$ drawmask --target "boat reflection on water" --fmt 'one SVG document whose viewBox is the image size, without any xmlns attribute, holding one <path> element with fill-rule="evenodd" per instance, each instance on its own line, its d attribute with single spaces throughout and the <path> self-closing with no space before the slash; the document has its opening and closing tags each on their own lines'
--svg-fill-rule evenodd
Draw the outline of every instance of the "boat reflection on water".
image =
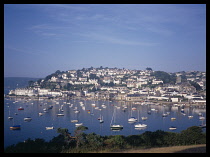
<svg viewBox="0 0 210 157">
<path fill-rule="evenodd" d="M 116 128 L 114 127 L 115 128 L 111 127 L 111 131 L 122 131 L 123 129 L 123 127 Z"/>
<path fill-rule="evenodd" d="M 135 127 L 135 130 L 144 130 L 148 127 Z"/>
</svg>

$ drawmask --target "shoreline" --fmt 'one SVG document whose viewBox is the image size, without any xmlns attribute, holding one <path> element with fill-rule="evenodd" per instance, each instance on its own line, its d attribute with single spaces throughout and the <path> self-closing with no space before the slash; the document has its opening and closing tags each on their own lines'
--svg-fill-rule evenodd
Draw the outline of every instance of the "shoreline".
<svg viewBox="0 0 210 157">
<path fill-rule="evenodd" d="M 112 101 L 123 102 L 127 103 L 125 102 L 130 102 L 138 105 L 142 105 L 140 104 L 146 101 L 143 98 L 141 101 L 137 100 L 136 101 L 130 100 L 120 100 L 110 99 L 112 100 L 106 99 L 99 99 L 93 98 L 77 97 L 72 97 L 74 98 L 66 97 L 55 97 L 57 98 L 44 97 L 30 96 L 32 97 L 26 96 L 15 96 L 5 95 L 5 98 L 13 98 L 20 99 L 24 99 L 28 100 L 26 99 L 39 100 L 46 99 L 53 100 L 51 99 L 59 100 L 57 99 L 62 100 L 87 100 L 100 101 L 98 100 L 107 101 Z M 183 103 L 185 105 L 183 106 L 191 107 L 189 106 L 198 107 L 206 108 L 206 103 L 199 103 L 183 102 L 171 102 L 155 100 L 149 100 L 148 102 L 149 104 L 168 105 L 172 105 L 176 104 L 178 106 L 182 106 Z"/>
</svg>

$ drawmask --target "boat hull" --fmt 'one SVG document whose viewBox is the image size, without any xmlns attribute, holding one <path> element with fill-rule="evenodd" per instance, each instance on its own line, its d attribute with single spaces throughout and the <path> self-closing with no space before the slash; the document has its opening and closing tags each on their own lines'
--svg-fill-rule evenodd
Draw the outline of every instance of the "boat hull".
<svg viewBox="0 0 210 157">
<path fill-rule="evenodd" d="M 54 127 L 46 127 L 46 130 L 50 130 L 54 129 Z"/>
<path fill-rule="evenodd" d="M 134 128 L 144 128 L 148 126 L 145 124 L 138 124 L 134 126 L 136 127 Z"/>
<path fill-rule="evenodd" d="M 109 127 L 113 130 L 116 130 L 123 129 L 123 125 L 112 125 Z"/>
<path fill-rule="evenodd" d="M 21 126 L 20 128 L 20 125 L 16 125 L 11 127 L 10 126 L 10 130 L 20 130 Z"/>
</svg>

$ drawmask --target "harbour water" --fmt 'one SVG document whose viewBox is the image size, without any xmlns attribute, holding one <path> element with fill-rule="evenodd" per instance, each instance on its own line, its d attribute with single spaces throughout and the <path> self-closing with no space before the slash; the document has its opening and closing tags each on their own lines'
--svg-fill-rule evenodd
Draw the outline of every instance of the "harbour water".
<svg viewBox="0 0 210 157">
<path fill-rule="evenodd" d="M 5 147 L 25 140 L 29 138 L 33 139 L 38 138 L 42 138 L 48 141 L 59 134 L 56 131 L 58 127 L 67 128 L 72 135 L 74 135 L 75 125 L 71 120 L 78 120 L 78 123 L 81 123 L 89 129 L 84 132 L 89 133 L 94 132 L 101 135 L 128 135 L 141 134 L 146 131 L 154 131 L 158 130 L 171 131 L 168 127 L 174 126 L 178 128 L 172 132 L 180 132 L 191 126 L 198 126 L 202 124 L 206 124 L 206 119 L 202 120 L 199 119 L 201 113 L 203 117 L 206 117 L 206 109 L 204 108 L 191 107 L 170 105 L 152 104 L 136 104 L 132 102 L 103 101 L 101 100 L 96 101 L 90 100 L 77 100 L 55 99 L 51 100 L 47 99 L 31 100 L 16 98 L 4 98 L 4 145 Z M 143 123 L 147 125 L 147 127 L 143 129 L 135 129 L 135 123 L 128 123 L 128 119 L 132 116 L 138 119 Z M 114 131 L 110 129 L 110 124 L 112 120 L 114 109 L 115 111 L 115 120 L 116 124 L 124 125 L 122 130 Z M 9 130 L 12 125 L 21 125 L 21 130 Z M 24 117 L 31 117 L 32 121 L 24 121 Z M 102 116 L 105 123 L 100 123 L 98 118 Z M 53 108 L 46 111 L 45 113 L 43 109 L 50 107 L 52 104 Z M 55 128 L 47 131 L 45 127 L 53 127 Z M 64 116 L 57 116 L 58 112 L 64 114 Z M 14 119 L 9 120 L 7 116 L 12 116 Z M 163 113 L 167 113 L 167 117 L 162 117 Z M 23 107 L 25 110 L 18 110 L 19 107 Z M 142 120 L 142 117 L 147 117 L 147 120 Z M 39 115 L 40 112 L 44 112 L 42 116 Z M 136 110 L 132 110 L 132 106 L 136 108 Z M 77 109 L 80 113 L 74 113 Z M 174 117 L 177 120 L 170 120 Z"/>
</svg>

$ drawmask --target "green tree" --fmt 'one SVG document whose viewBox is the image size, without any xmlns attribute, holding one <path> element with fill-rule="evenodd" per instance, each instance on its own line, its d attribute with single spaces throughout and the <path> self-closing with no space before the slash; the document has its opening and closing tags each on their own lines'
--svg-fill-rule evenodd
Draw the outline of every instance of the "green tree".
<svg viewBox="0 0 210 157">
<path fill-rule="evenodd" d="M 98 149 L 99 147 L 103 146 L 103 138 L 101 136 L 94 133 L 91 133 L 87 135 L 86 138 L 88 145 L 87 143 L 88 147 L 89 147 L 93 149 L 94 150 Z"/>
<path fill-rule="evenodd" d="M 76 128 L 74 132 L 76 139 L 76 148 L 78 148 L 81 143 L 85 140 L 85 134 L 82 132 L 88 129 L 89 128 L 84 126 L 80 126 Z"/>
<path fill-rule="evenodd" d="M 203 90 L 202 89 L 198 83 L 193 81 L 189 81 L 190 84 L 195 87 L 197 91 Z"/>
<path fill-rule="evenodd" d="M 148 67 L 145 69 L 148 70 L 152 71 L 152 68 Z"/>
<path fill-rule="evenodd" d="M 126 141 L 125 142 L 125 137 L 121 135 L 117 135 L 113 136 L 108 136 L 110 137 L 103 142 L 106 144 L 108 148 L 124 148 Z"/>
<path fill-rule="evenodd" d="M 30 80 L 29 82 L 28 80 L 28 85 L 29 87 L 33 87 L 34 85 L 34 81 Z"/>
<path fill-rule="evenodd" d="M 190 127 L 185 130 L 181 131 L 180 139 L 181 143 L 185 145 L 190 144 L 199 144 L 203 143 L 204 140 L 205 142 L 204 138 L 205 140 L 205 136 L 202 132 L 202 128 L 201 128 L 197 126 L 193 126 L 191 127 Z"/>
<path fill-rule="evenodd" d="M 156 71 L 154 72 L 150 75 L 155 76 L 156 79 L 159 79 L 163 81 L 163 83 L 170 83 L 174 84 L 176 82 L 176 78 L 175 74 L 173 74 L 171 75 L 166 72 L 162 71 Z"/>
</svg>

